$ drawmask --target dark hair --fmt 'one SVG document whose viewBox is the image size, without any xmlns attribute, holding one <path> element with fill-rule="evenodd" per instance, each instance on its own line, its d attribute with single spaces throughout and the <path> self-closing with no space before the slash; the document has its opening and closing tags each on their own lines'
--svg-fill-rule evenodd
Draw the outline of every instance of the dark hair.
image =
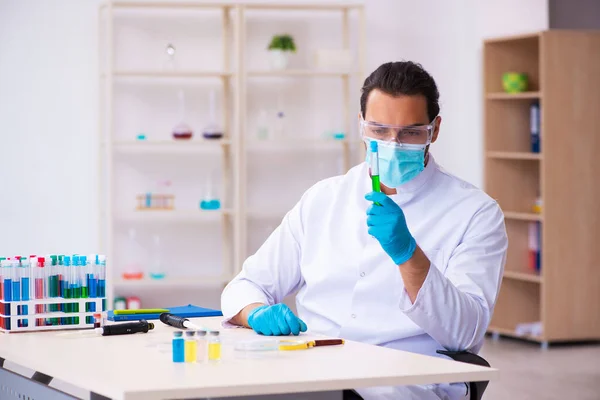
<svg viewBox="0 0 600 400">
<path fill-rule="evenodd" d="M 435 82 L 432 76 L 419 64 L 408 61 L 385 63 L 379 67 L 365 79 L 361 92 L 360 105 L 362 114 L 364 119 L 366 112 L 366 105 L 368 96 L 373 89 L 378 89 L 390 95 L 396 96 L 401 95 L 423 95 L 427 102 L 427 110 L 430 123 L 440 112 L 439 101 L 439 93 Z"/>
</svg>

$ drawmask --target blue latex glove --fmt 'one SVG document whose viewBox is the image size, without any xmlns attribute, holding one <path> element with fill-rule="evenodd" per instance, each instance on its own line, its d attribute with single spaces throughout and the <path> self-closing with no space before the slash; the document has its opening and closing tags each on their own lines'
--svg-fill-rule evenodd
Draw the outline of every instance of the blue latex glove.
<svg viewBox="0 0 600 400">
<path fill-rule="evenodd" d="M 379 203 L 380 205 L 372 204 L 367 211 L 367 217 L 368 233 L 377 239 L 384 250 L 392 259 L 396 265 L 402 264 L 411 258 L 416 248 L 416 242 L 409 231 L 406 223 L 405 216 L 401 208 L 390 198 L 382 192 L 370 192 L 364 197 L 369 201 Z"/>
<path fill-rule="evenodd" d="M 307 330 L 307 324 L 295 315 L 287 305 L 283 304 L 276 304 L 271 306 L 266 305 L 258 307 L 251 311 L 248 317 L 248 325 L 255 331 L 260 334 L 268 336 L 278 336 L 291 334 L 296 335 Z"/>
</svg>

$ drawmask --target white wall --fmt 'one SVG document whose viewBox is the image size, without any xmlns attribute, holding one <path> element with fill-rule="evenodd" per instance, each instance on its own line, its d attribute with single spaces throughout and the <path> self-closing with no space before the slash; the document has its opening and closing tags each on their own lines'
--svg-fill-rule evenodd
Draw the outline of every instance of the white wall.
<svg viewBox="0 0 600 400">
<path fill-rule="evenodd" d="M 99 0 L 64 0 L 49 2 L 41 0 L 0 0 L 0 182 L 2 193 L 0 197 L 0 254 L 36 252 L 44 253 L 60 251 L 94 252 L 98 247 L 97 122 L 97 13 Z M 407 59 L 420 62 L 436 78 L 441 94 L 443 123 L 441 137 L 432 150 L 438 159 L 448 170 L 478 185 L 482 183 L 481 39 L 485 37 L 520 33 L 545 29 L 549 25 L 547 0 L 495 0 L 491 1 L 463 0 L 449 1 L 369 0 L 367 4 L 367 68 L 369 72 L 385 61 Z"/>
<path fill-rule="evenodd" d="M 96 39 L 97 1 L 84 1 L 0 0 L 0 184 L 3 193 L 0 197 L 0 253 L 4 255 L 74 251 L 85 254 L 94 251 L 98 244 L 97 197 L 97 55 Z"/>
</svg>

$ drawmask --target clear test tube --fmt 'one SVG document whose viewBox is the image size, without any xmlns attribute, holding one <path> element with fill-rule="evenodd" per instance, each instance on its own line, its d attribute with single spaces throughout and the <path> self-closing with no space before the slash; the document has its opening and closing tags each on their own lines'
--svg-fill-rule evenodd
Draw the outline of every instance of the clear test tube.
<svg viewBox="0 0 600 400">
<path fill-rule="evenodd" d="M 19 260 L 17 257 L 13 257 L 10 261 L 11 261 L 12 278 L 12 301 L 21 301 L 21 270 Z"/>
<path fill-rule="evenodd" d="M 72 289 L 71 294 L 72 298 L 77 299 L 81 298 L 81 293 L 80 270 L 80 265 L 81 261 L 80 256 L 74 254 L 72 258 L 73 262 L 71 269 L 71 278 L 70 285 Z M 72 312 L 79 313 L 79 303 L 72 303 Z M 71 320 L 73 324 L 79 324 L 79 318 L 74 316 Z"/>
<path fill-rule="evenodd" d="M 86 272 L 86 276 L 88 289 L 88 293 L 90 298 L 97 298 L 97 291 L 98 269 L 98 255 L 90 255 L 88 259 L 88 268 Z"/>
<path fill-rule="evenodd" d="M 12 301 L 12 262 L 8 259 L 3 259 L 0 263 L 3 272 L 3 276 L 4 298 L 3 296 L 4 301 Z"/>
<path fill-rule="evenodd" d="M 4 278 L 4 272 L 2 266 L 2 261 L 6 260 L 4 259 L 6 258 L 2 257 L 0 259 L 0 299 L 3 300 L 4 300 L 4 281 L 3 276 Z"/>
<path fill-rule="evenodd" d="M 99 255 L 99 264 L 98 287 L 98 297 L 102 297 L 102 298 L 106 297 L 106 256 L 104 255 Z"/>
<path fill-rule="evenodd" d="M 34 283 L 35 291 L 34 293 L 35 299 L 44 299 L 44 277 L 45 257 L 37 257 L 37 259 L 34 268 Z"/>
<path fill-rule="evenodd" d="M 45 266 L 45 257 L 38 257 L 36 265 L 34 269 L 35 271 L 34 288 L 35 286 L 35 299 L 45 299 L 45 284 L 46 280 L 45 273 L 46 273 Z M 35 311 L 37 314 L 46 312 L 44 305 L 38 304 L 35 307 Z M 46 324 L 44 318 L 36 318 L 36 326 L 45 326 Z"/>
<path fill-rule="evenodd" d="M 20 259 L 21 279 L 21 297 L 23 301 L 29 301 L 31 298 L 30 290 L 31 288 L 31 272 L 30 259 L 23 257 Z M 21 315 L 29 315 L 29 310 L 27 305 L 23 305 L 21 311 Z M 28 320 L 23 320 L 22 326 L 27 327 L 28 325 Z"/>
<path fill-rule="evenodd" d="M 49 297 L 53 298 L 58 297 L 58 285 L 59 287 L 58 278 L 58 273 L 57 256 L 52 254 L 49 258 L 50 260 L 48 263 L 50 269 L 48 275 L 49 275 L 48 286 Z M 57 311 L 56 309 L 52 311 Z"/>
<path fill-rule="evenodd" d="M 87 272 L 89 267 L 87 257 L 85 256 L 80 256 L 80 264 L 79 271 L 78 275 L 81 288 L 81 298 L 88 298 L 89 294 L 87 280 Z"/>
<path fill-rule="evenodd" d="M 70 284 L 71 284 L 70 278 L 71 266 L 71 256 L 64 256 L 63 259 L 62 293 L 62 297 L 66 299 L 70 299 L 72 297 Z M 67 302 L 62 305 L 63 312 L 68 313 L 72 312 L 72 305 Z M 69 325 L 71 322 L 71 317 L 62 318 L 62 325 Z"/>
<path fill-rule="evenodd" d="M 15 257 L 11 258 L 12 280 L 11 278 L 12 284 L 12 301 L 21 301 L 21 279 L 20 256 Z M 22 314 L 22 310 L 21 306 L 17 305 L 17 314 L 20 315 Z M 17 320 L 17 326 L 21 327 L 22 325 L 21 321 Z"/>
</svg>

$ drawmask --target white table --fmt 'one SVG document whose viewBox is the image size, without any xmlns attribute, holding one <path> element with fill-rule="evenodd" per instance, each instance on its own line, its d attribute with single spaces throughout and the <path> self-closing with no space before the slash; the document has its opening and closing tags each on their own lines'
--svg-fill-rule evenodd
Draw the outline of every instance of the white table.
<svg viewBox="0 0 600 400">
<path fill-rule="evenodd" d="M 339 391 L 343 389 L 374 386 L 422 384 L 490 380 L 495 376 L 497 370 L 349 341 L 345 345 L 322 347 L 298 351 L 279 351 L 256 353 L 240 353 L 233 350 L 234 341 L 258 337 L 249 329 L 221 329 L 221 317 L 198 319 L 194 321 L 211 329 L 220 329 L 223 342 L 222 360 L 217 363 L 195 364 L 181 364 L 171 362 L 170 343 L 173 329 L 155 320 L 155 330 L 145 334 L 102 337 L 60 336 L 57 331 L 0 335 L 0 357 L 10 363 L 49 375 L 56 381 L 62 381 L 88 392 L 92 392 L 112 399 L 137 400 L 170 399 L 245 396 L 290 393 Z M 301 335 L 305 338 L 315 337 L 310 335 Z M 16 375 L 11 375 L 16 383 Z"/>
</svg>

